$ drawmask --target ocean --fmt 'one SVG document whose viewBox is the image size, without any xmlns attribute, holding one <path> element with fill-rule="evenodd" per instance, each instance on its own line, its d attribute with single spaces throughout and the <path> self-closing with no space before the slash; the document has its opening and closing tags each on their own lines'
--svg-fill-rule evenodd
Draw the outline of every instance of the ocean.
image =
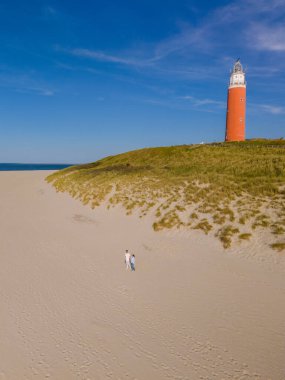
<svg viewBox="0 0 285 380">
<path fill-rule="evenodd" d="M 31 164 L 11 163 L 0 163 L 0 171 L 17 171 L 46 170 L 58 170 L 63 169 L 67 167 L 72 166 L 72 164 Z"/>
</svg>

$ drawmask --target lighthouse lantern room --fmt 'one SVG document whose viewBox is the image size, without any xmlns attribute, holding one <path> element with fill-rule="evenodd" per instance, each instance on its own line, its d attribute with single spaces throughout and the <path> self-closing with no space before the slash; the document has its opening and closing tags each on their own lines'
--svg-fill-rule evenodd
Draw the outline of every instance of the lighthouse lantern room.
<svg viewBox="0 0 285 380">
<path fill-rule="evenodd" d="M 230 81 L 228 89 L 227 109 L 226 122 L 226 126 L 225 141 L 245 141 L 245 122 L 246 100 L 246 88 L 245 73 L 239 59 L 235 63 L 230 77 Z"/>
</svg>

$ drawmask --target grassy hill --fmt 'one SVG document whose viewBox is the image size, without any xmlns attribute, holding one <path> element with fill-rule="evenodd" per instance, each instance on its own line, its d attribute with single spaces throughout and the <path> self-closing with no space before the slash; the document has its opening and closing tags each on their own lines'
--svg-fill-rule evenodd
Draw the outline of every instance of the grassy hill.
<svg viewBox="0 0 285 380">
<path fill-rule="evenodd" d="M 227 143 L 175 146 L 143 149 L 105 158 L 93 163 L 75 166 L 59 171 L 47 177 L 47 181 L 53 184 L 58 191 L 66 191 L 72 196 L 78 198 L 85 204 L 90 204 L 93 208 L 105 201 L 108 208 L 121 203 L 129 214 L 138 209 L 141 217 L 151 212 L 155 218 L 153 225 L 154 230 L 174 228 L 199 229 L 207 233 L 214 233 L 221 241 L 225 248 L 229 247 L 233 241 L 250 239 L 255 230 L 264 229 L 270 232 L 275 239 L 271 244 L 272 248 L 279 250 L 285 249 L 285 214 L 285 140 L 252 140 L 241 143 Z"/>
</svg>

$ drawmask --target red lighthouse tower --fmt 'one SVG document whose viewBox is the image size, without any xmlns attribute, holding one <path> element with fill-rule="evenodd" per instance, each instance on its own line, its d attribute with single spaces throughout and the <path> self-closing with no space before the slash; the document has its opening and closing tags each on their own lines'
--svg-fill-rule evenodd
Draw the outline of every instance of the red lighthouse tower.
<svg viewBox="0 0 285 380">
<path fill-rule="evenodd" d="M 245 73 L 239 59 L 235 63 L 231 75 L 228 90 L 227 108 L 226 125 L 225 141 L 245 141 L 245 123 L 246 101 L 246 88 Z"/>
</svg>

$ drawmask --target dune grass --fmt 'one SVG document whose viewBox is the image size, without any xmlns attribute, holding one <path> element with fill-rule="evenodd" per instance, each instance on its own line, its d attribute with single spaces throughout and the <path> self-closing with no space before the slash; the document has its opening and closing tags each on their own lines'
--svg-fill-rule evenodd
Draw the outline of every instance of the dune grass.
<svg viewBox="0 0 285 380">
<path fill-rule="evenodd" d="M 251 238 L 252 234 L 250 233 L 243 233 L 238 236 L 240 240 L 249 240 Z"/>
<path fill-rule="evenodd" d="M 232 225 L 232 229 L 236 230 L 241 226 L 251 228 L 253 232 L 264 228 L 271 230 L 272 236 L 284 234 L 285 228 L 285 141 L 281 140 L 257 140 L 238 143 L 224 143 L 163 147 L 143 149 L 105 158 L 93 163 L 66 168 L 47 177 L 47 181 L 53 184 L 57 191 L 65 191 L 85 204 L 90 204 L 93 208 L 105 202 L 110 207 L 122 204 L 128 214 L 138 210 L 141 217 L 153 212 L 155 220 L 153 226 L 156 231 L 178 227 L 199 229 L 205 233 L 215 233 L 226 249 L 231 245 L 233 236 L 237 232 L 227 229 L 227 225 Z M 239 240 L 245 240 L 244 236 Z"/>
<path fill-rule="evenodd" d="M 271 244 L 271 248 L 279 252 L 283 252 L 281 251 L 285 250 L 285 242 L 278 242 Z"/>
</svg>

